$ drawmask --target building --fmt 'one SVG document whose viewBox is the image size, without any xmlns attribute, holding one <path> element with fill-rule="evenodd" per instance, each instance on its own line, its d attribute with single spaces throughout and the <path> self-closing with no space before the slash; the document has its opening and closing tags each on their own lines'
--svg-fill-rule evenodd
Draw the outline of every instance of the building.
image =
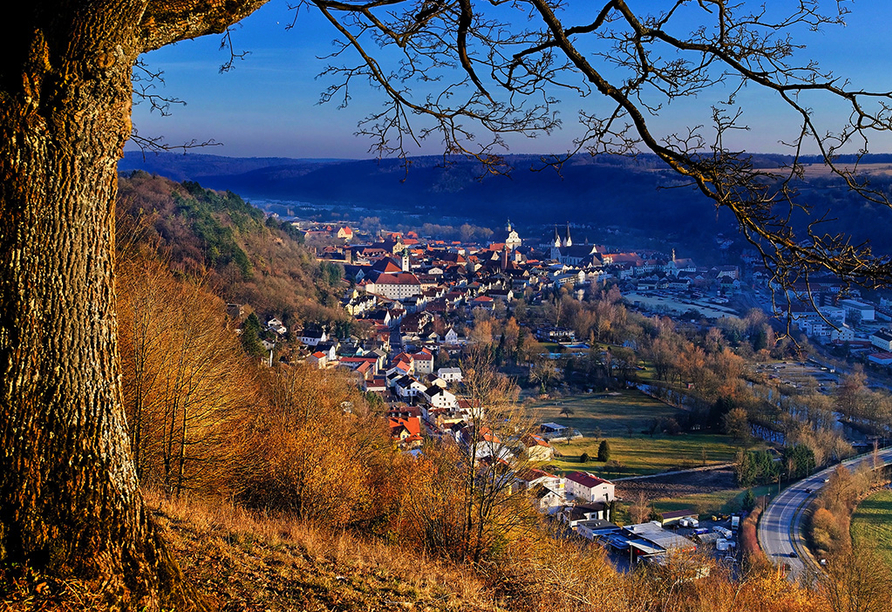
<svg viewBox="0 0 892 612">
<path fill-rule="evenodd" d="M 892 352 L 892 333 L 889 329 L 883 328 L 871 334 L 870 338 L 871 345 L 885 352 Z"/>
<path fill-rule="evenodd" d="M 615 500 L 615 485 L 608 481 L 597 477 L 589 473 L 576 471 L 569 474 L 565 477 L 565 484 L 567 493 L 578 501 L 586 503 L 594 503 L 599 502 L 608 503 Z"/>
</svg>

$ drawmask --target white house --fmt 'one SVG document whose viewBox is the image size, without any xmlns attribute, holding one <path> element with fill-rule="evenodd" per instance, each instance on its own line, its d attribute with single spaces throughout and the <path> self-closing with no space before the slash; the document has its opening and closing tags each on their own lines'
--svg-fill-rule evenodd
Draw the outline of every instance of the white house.
<svg viewBox="0 0 892 612">
<path fill-rule="evenodd" d="M 858 300 L 851 299 L 839 300 L 839 306 L 845 310 L 847 320 L 862 321 L 875 321 L 875 310 L 874 306 L 865 303 Z"/>
<path fill-rule="evenodd" d="M 271 318 L 267 323 L 267 329 L 281 336 L 287 334 L 287 329 L 284 325 L 280 320 L 276 318 Z"/>
<path fill-rule="evenodd" d="M 327 342 L 329 338 L 324 330 L 306 329 L 302 331 L 299 339 L 302 344 L 309 346 L 316 346 L 321 343 Z"/>
<path fill-rule="evenodd" d="M 406 399 L 420 395 L 422 395 L 425 391 L 425 386 L 412 376 L 404 376 L 394 381 L 394 390 L 399 397 Z"/>
<path fill-rule="evenodd" d="M 608 481 L 597 477 L 589 473 L 576 471 L 569 474 L 565 477 L 565 484 L 567 493 L 577 500 L 582 502 L 589 503 L 602 502 L 606 503 L 615 500 L 615 485 Z"/>
<path fill-rule="evenodd" d="M 452 367 L 450 368 L 439 368 L 437 371 L 437 376 L 449 383 L 462 382 L 463 378 L 461 369 L 457 367 Z"/>
<path fill-rule="evenodd" d="M 434 357 L 428 350 L 423 350 L 412 355 L 414 363 L 415 371 L 418 374 L 432 374 L 434 369 Z"/>
<path fill-rule="evenodd" d="M 426 400 L 435 408 L 458 408 L 458 402 L 455 395 L 443 388 L 437 385 L 430 385 L 423 393 Z"/>
</svg>

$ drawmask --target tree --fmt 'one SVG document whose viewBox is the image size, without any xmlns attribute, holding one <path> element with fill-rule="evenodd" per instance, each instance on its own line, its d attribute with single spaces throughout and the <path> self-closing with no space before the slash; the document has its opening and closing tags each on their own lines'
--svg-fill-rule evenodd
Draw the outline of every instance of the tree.
<svg viewBox="0 0 892 612">
<path fill-rule="evenodd" d="M 743 407 L 734 407 L 722 417 L 723 431 L 738 441 L 746 443 L 750 440 L 751 435 L 747 412 Z"/>
<path fill-rule="evenodd" d="M 610 460 L 611 451 L 609 443 L 607 440 L 604 440 L 599 444 L 597 456 L 598 461 L 605 462 Z"/>
<path fill-rule="evenodd" d="M 755 496 L 751 488 L 748 488 L 745 493 L 740 505 L 745 512 L 751 512 L 756 506 L 757 501 Z"/>
<path fill-rule="evenodd" d="M 132 71 L 139 54 L 179 40 L 221 30 L 261 6 L 262 0 L 216 3 L 197 0 L 176 3 L 123 0 L 112 2 L 71 2 L 38 0 L 11 15 L 8 24 L 15 33 L 3 40 L 0 73 L 0 280 L 0 407 L 0 563 L 27 563 L 49 573 L 84 578 L 108 594 L 109 608 L 201 607 L 159 537 L 143 505 L 131 457 L 122 404 L 116 335 L 114 249 L 116 162 L 131 131 Z"/>
<path fill-rule="evenodd" d="M 652 506 L 644 491 L 639 491 L 632 497 L 632 503 L 629 509 L 631 517 L 632 523 L 639 524 L 648 520 L 652 513 Z"/>
<path fill-rule="evenodd" d="M 132 456 L 141 484 L 163 488 L 169 494 L 178 495 L 189 490 L 224 492 L 223 486 L 232 472 L 237 438 L 243 437 L 232 432 L 257 402 L 253 383 L 253 371 L 225 317 L 223 302 L 211 293 L 199 282 L 186 280 L 177 282 L 160 263 L 138 259 L 120 266 L 119 284 L 123 289 L 119 303 L 120 343 L 124 400 L 131 437 Z"/>
<path fill-rule="evenodd" d="M 462 362 L 465 393 L 471 407 L 459 439 L 462 456 L 459 461 L 453 461 L 453 475 L 460 481 L 451 483 L 458 491 L 458 502 L 463 511 L 463 525 L 459 531 L 458 550 L 461 559 L 476 563 L 489 558 L 500 542 L 508 541 L 514 531 L 527 529 L 530 506 L 522 491 L 512 490 L 517 477 L 531 469 L 530 458 L 522 442 L 535 430 L 535 426 L 517 403 L 517 388 L 511 380 L 495 371 L 490 353 L 474 346 Z"/>
<path fill-rule="evenodd" d="M 820 591 L 825 598 L 831 612 L 878 612 L 888 609 L 889 601 L 889 592 L 892 587 L 892 572 L 874 550 L 863 548 L 857 551 L 840 553 L 832 556 L 828 561 L 826 571 L 819 576 Z"/>
<path fill-rule="evenodd" d="M 779 20 L 764 7 L 751 14 L 726 0 L 706 0 L 691 8 L 706 23 L 685 39 L 671 34 L 680 0 L 657 15 L 638 15 L 622 0 L 594 4 L 585 23 L 563 23 L 558 1 L 523 0 L 510 4 L 472 0 L 307 0 L 327 18 L 360 57 L 358 65 L 330 69 L 344 78 L 325 97 L 349 97 L 345 87 L 366 76 L 389 97 L 386 108 L 361 126 L 380 153 L 400 152 L 401 137 L 442 136 L 447 152 L 466 152 L 498 170 L 493 148 L 507 131 L 529 134 L 557 128 L 551 86 L 586 96 L 595 91 L 613 107 L 602 115 L 589 108 L 579 114 L 585 132 L 575 147 L 581 151 L 631 153 L 643 146 L 736 217 L 745 236 L 761 249 L 778 282 L 787 286 L 824 268 L 845 278 L 880 282 L 888 277 L 892 263 L 823 230 L 819 222 L 795 232 L 785 207 L 801 206 L 790 187 L 802 172 L 799 153 L 813 143 L 830 169 L 861 194 L 886 204 L 833 158 L 846 145 L 890 127 L 885 96 L 849 89 L 811 64 L 797 65 L 788 33 L 842 22 L 843 12 L 822 16 L 811 0 L 801 2 Z M 192 599 L 145 512 L 131 458 L 122 406 L 116 334 L 113 241 L 116 162 L 131 131 L 132 71 L 141 53 L 184 39 L 220 31 L 263 5 L 266 0 L 205 0 L 34 1 L 9 14 L 0 57 L 0 301 L 0 448 L 0 562 L 34 564 L 49 572 L 92 579 L 109 593 L 111 607 L 189 607 Z M 792 145 L 793 158 L 787 167 L 763 169 L 724 145 L 723 137 L 741 126 L 733 94 L 747 84 L 772 92 L 797 116 L 802 130 Z M 656 133 L 649 119 L 667 100 L 701 93 L 718 84 L 727 103 L 711 111 L 715 132 L 712 138 L 696 128 Z M 826 138 L 799 94 L 821 93 L 849 106 L 850 117 L 841 131 Z M 364 47 L 368 39 L 403 54 L 399 69 L 384 69 Z M 496 138 L 472 150 L 465 120 L 481 122 Z M 499 23 L 487 10 L 520 9 L 515 22 Z M 435 122 L 415 133 L 405 120 L 416 114 Z M 431 82 L 447 95 L 429 95 Z M 419 103 L 410 93 L 419 80 Z"/>
</svg>

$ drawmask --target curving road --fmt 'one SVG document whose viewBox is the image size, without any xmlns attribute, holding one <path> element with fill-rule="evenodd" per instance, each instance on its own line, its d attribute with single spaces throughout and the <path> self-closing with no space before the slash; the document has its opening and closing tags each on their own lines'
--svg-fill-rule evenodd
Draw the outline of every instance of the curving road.
<svg viewBox="0 0 892 612">
<path fill-rule="evenodd" d="M 788 578 L 797 579 L 805 575 L 808 569 L 813 569 L 817 566 L 806 547 L 802 534 L 802 524 L 804 513 L 810 501 L 824 485 L 826 480 L 837 466 L 832 466 L 790 486 L 773 499 L 760 518 L 757 529 L 760 546 L 770 560 L 776 563 L 785 563 L 789 565 Z M 865 461 L 872 465 L 874 455 L 870 453 L 846 461 L 841 464 L 849 468 Z M 879 452 L 880 459 L 887 465 L 892 463 L 892 447 Z"/>
</svg>

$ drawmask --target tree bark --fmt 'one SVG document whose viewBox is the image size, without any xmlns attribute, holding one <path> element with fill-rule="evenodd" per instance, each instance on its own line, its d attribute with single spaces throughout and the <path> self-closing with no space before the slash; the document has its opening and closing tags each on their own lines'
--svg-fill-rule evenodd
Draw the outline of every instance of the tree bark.
<svg viewBox="0 0 892 612">
<path fill-rule="evenodd" d="M 263 2 L 176 1 L 151 3 L 146 0 L 32 1 L 7 14 L 9 35 L 0 40 L 0 362 L 0 563 L 23 563 L 57 576 L 72 576 L 92 582 L 107 595 L 109 609 L 203 608 L 166 550 L 144 507 L 131 457 L 122 404 L 116 333 L 114 270 L 114 208 L 117 186 L 116 163 L 130 134 L 131 70 L 140 52 L 181 38 L 215 31 L 251 12 Z"/>
</svg>

